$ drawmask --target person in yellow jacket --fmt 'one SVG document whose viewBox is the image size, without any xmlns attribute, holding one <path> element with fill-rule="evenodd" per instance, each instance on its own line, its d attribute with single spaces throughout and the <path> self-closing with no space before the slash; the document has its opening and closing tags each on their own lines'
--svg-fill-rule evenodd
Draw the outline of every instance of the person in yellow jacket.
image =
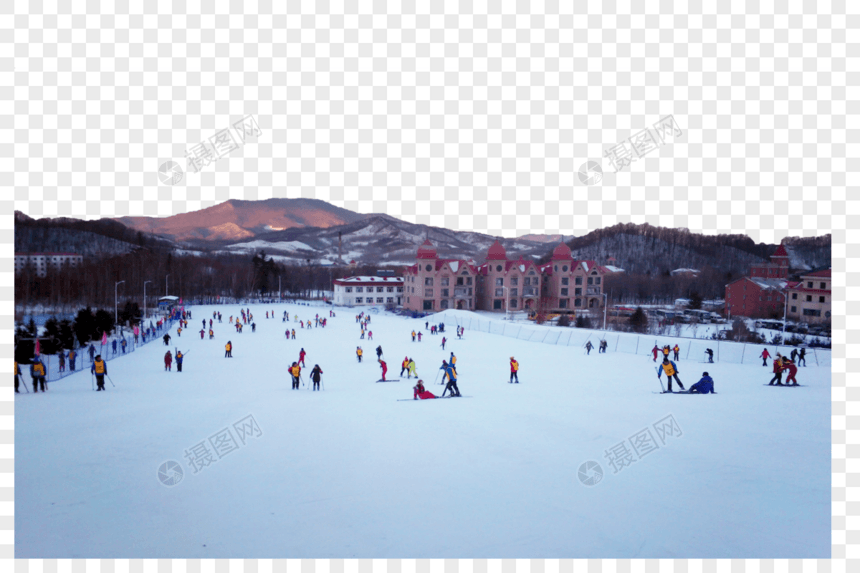
<svg viewBox="0 0 860 573">
<path fill-rule="evenodd" d="M 679 356 L 680 348 L 678 344 L 676 344 L 673 348 L 674 356 L 674 360 L 679 360 Z"/>
<path fill-rule="evenodd" d="M 665 356 L 662 363 L 658 369 L 658 379 L 660 379 L 662 373 L 666 372 L 668 383 L 668 392 L 672 392 L 672 383 L 673 377 L 683 391 L 685 388 L 678 377 L 678 369 L 674 362 L 669 360 L 668 356 Z"/>
<path fill-rule="evenodd" d="M 359 346 L 358 345 L 356 352 L 357 360 L 360 364 L 361 363 L 363 354 L 363 351 L 361 347 Z"/>
<path fill-rule="evenodd" d="M 414 330 L 411 332 L 412 340 L 414 342 L 416 337 L 416 333 Z"/>
<path fill-rule="evenodd" d="M 97 391 L 105 391 L 104 378 L 107 373 L 106 364 L 99 354 L 97 355 L 94 360 L 93 364 L 91 366 L 91 373 L 95 374 L 97 385 Z"/>
<path fill-rule="evenodd" d="M 404 359 L 401 364 L 401 372 L 399 376 L 402 377 L 403 373 L 408 371 L 409 365 L 409 359 L 408 357 L 404 357 Z"/>
<path fill-rule="evenodd" d="M 518 371 L 519 365 L 513 356 L 510 359 L 510 378 L 509 383 L 514 383 L 515 378 L 516 379 L 515 383 L 519 383 L 518 378 Z"/>
<path fill-rule="evenodd" d="M 229 342 L 225 345 L 225 357 L 232 357 L 232 345 L 231 341 L 227 341 Z"/>
<path fill-rule="evenodd" d="M 208 332 L 210 340 L 214 338 L 214 331 L 210 328 Z"/>
<path fill-rule="evenodd" d="M 31 364 L 30 371 L 34 392 L 38 392 L 39 383 L 41 382 L 41 388 L 44 393 L 46 390 L 46 383 L 45 378 L 47 370 L 39 355 L 36 355 L 33 362 Z"/>
<path fill-rule="evenodd" d="M 19 377 L 21 376 L 21 372 L 20 367 L 17 362 L 18 361 L 15 361 L 14 366 L 14 376 L 15 374 L 14 382 L 15 392 L 19 394 Z"/>
<path fill-rule="evenodd" d="M 408 367 L 408 371 L 407 375 L 408 379 L 412 376 L 418 378 L 416 370 L 416 365 L 413 359 L 409 357 Z"/>
<path fill-rule="evenodd" d="M 453 352 L 450 353 L 449 363 L 456 373 L 456 365 L 457 359 Z"/>
<path fill-rule="evenodd" d="M 293 363 L 289 370 L 292 377 L 292 389 L 299 389 L 299 382 L 300 378 L 301 368 L 297 362 L 293 362 Z"/>
<path fill-rule="evenodd" d="M 663 355 L 665 359 L 668 359 L 670 351 L 670 349 L 669 345 L 665 345 L 662 350 Z"/>
</svg>

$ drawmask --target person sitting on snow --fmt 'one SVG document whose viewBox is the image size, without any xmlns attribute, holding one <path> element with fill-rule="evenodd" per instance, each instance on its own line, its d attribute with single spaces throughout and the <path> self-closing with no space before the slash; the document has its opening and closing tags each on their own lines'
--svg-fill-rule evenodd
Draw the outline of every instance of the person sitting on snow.
<svg viewBox="0 0 860 573">
<path fill-rule="evenodd" d="M 418 380 L 418 383 L 413 387 L 414 392 L 413 396 L 414 400 L 421 399 L 432 399 L 437 397 L 430 392 L 426 390 L 423 384 L 423 380 Z"/>
<path fill-rule="evenodd" d="M 703 372 L 702 378 L 696 383 L 691 386 L 689 393 L 700 393 L 702 394 L 715 393 L 713 379 L 710 377 L 708 372 Z"/>
</svg>

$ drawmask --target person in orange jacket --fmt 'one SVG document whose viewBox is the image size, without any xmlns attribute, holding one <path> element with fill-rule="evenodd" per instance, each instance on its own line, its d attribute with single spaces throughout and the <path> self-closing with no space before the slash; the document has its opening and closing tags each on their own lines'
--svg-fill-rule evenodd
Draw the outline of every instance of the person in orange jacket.
<svg viewBox="0 0 860 573">
<path fill-rule="evenodd" d="M 409 358 L 408 357 L 404 357 L 404 359 L 401 364 L 401 370 L 400 377 L 402 377 L 403 373 L 408 371 L 409 362 Z"/>
<path fill-rule="evenodd" d="M 679 355 L 680 349 L 677 343 L 673 348 L 674 356 L 674 360 L 679 360 Z"/>
<path fill-rule="evenodd" d="M 773 363 L 773 372 L 774 376 L 769 383 L 769 385 L 782 385 L 782 359 L 778 352 L 777 356 Z"/>
<path fill-rule="evenodd" d="M 517 384 L 519 383 L 518 378 L 518 371 L 519 365 L 512 355 L 510 358 L 510 378 L 509 383 L 514 383 L 515 379 Z"/>
<path fill-rule="evenodd" d="M 232 345 L 231 341 L 227 341 L 229 342 L 225 345 L 225 357 L 232 357 Z"/>
</svg>

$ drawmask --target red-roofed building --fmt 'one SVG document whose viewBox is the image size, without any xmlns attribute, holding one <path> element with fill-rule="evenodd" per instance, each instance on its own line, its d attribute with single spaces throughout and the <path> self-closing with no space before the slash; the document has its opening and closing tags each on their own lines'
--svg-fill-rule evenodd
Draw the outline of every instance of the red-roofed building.
<svg viewBox="0 0 860 573">
<path fill-rule="evenodd" d="M 416 257 L 416 264 L 408 268 L 404 273 L 404 297 L 403 306 L 408 309 L 420 312 L 434 312 L 451 308 L 467 310 L 475 310 L 477 280 L 477 269 L 471 261 L 456 259 L 440 259 L 435 248 L 427 239 L 419 248 Z"/>
<path fill-rule="evenodd" d="M 485 263 L 478 267 L 478 307 L 485 310 L 531 310 L 536 308 L 540 295 L 541 276 L 540 269 L 533 261 L 520 260 L 508 260 L 504 247 L 497 240 L 488 250 Z"/>
<path fill-rule="evenodd" d="M 403 277 L 395 277 L 353 276 L 334 280 L 334 304 L 344 306 L 391 305 L 398 306 L 402 304 L 403 292 Z"/>
<path fill-rule="evenodd" d="M 543 279 L 542 292 L 550 302 L 548 310 L 555 312 L 581 311 L 587 309 L 602 310 L 604 305 L 603 294 L 603 276 L 609 272 L 607 268 L 598 264 L 592 260 L 574 260 L 570 249 L 565 243 L 560 243 L 554 250 L 549 263 L 542 265 L 541 270 Z"/>
<path fill-rule="evenodd" d="M 789 298 L 787 315 L 788 319 L 810 323 L 822 323 L 831 321 L 831 305 L 832 301 L 831 284 L 831 269 L 825 269 L 802 275 L 799 282 L 791 283 L 787 289 Z"/>
</svg>

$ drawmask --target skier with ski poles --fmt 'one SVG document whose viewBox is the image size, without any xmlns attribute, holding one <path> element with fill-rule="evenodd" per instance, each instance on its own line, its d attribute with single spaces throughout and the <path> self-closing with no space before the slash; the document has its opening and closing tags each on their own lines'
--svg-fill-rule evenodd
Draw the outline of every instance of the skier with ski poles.
<svg viewBox="0 0 860 573">
<path fill-rule="evenodd" d="M 97 391 L 105 391 L 104 378 L 107 374 L 106 362 L 98 354 L 95 358 L 91 368 L 91 373 L 95 374 L 97 385 Z"/>
<path fill-rule="evenodd" d="M 173 358 L 170 351 L 168 350 L 164 356 L 164 359 L 165 371 L 170 371 L 172 366 Z"/>
<path fill-rule="evenodd" d="M 430 392 L 426 390 L 423 384 L 423 380 L 418 380 L 417 384 L 413 388 L 413 400 L 422 399 L 433 399 L 437 397 Z"/>
<path fill-rule="evenodd" d="M 305 365 L 305 361 L 304 361 L 306 354 L 305 349 L 301 348 L 298 362 L 300 363 L 303 368 Z"/>
<path fill-rule="evenodd" d="M 320 381 L 321 375 L 323 372 L 319 366 L 320 365 L 315 365 L 311 372 L 310 377 L 313 382 L 313 391 L 319 391 Z"/>
<path fill-rule="evenodd" d="M 655 345 L 653 349 L 652 348 L 653 358 L 653 362 L 656 362 L 658 356 L 659 350 L 659 349 L 656 343 L 655 344 Z"/>
<path fill-rule="evenodd" d="M 408 371 L 409 363 L 409 359 L 408 357 L 404 357 L 404 359 L 401 364 L 401 371 L 399 376 L 402 377 L 403 373 Z"/>
<path fill-rule="evenodd" d="M 683 391 L 685 389 L 682 383 L 678 377 L 678 369 L 674 362 L 669 360 L 668 356 L 665 356 L 662 363 L 658 369 L 658 379 L 660 379 L 662 374 L 665 372 L 667 376 L 668 384 L 668 392 L 672 392 L 672 385 L 673 377 Z"/>
<path fill-rule="evenodd" d="M 182 372 L 182 367 L 184 356 L 184 354 L 180 351 L 178 349 L 175 349 L 175 353 L 177 366 L 177 372 Z"/>
<path fill-rule="evenodd" d="M 593 347 L 592 343 L 589 341 L 588 341 L 585 346 L 588 355 L 590 355 L 590 351 Z"/>
<path fill-rule="evenodd" d="M 412 377 L 418 378 L 416 370 L 416 365 L 413 359 L 409 357 L 409 360 L 407 376 L 408 379 Z"/>
<path fill-rule="evenodd" d="M 292 389 L 299 389 L 299 380 L 301 369 L 297 362 L 293 362 L 293 363 L 289 370 L 292 377 Z"/>
<path fill-rule="evenodd" d="M 20 367 L 15 360 L 14 367 L 14 373 L 15 377 L 14 380 L 14 384 L 15 392 L 19 394 L 19 384 L 20 376 L 22 375 Z M 24 383 L 25 390 L 29 393 L 29 391 Z"/>
<path fill-rule="evenodd" d="M 517 384 L 519 383 L 518 378 L 518 373 L 519 365 L 512 355 L 510 358 L 510 378 L 509 383 L 514 383 L 515 379 Z"/>
<path fill-rule="evenodd" d="M 457 385 L 457 377 L 456 370 L 450 365 L 443 361 L 443 365 L 441 369 L 444 371 L 444 376 L 449 380 L 443 392 L 442 397 L 444 398 L 446 393 L 450 390 L 451 392 L 451 397 L 460 397 L 461 395 Z"/>
<path fill-rule="evenodd" d="M 357 346 L 356 354 L 358 363 L 362 362 L 363 351 L 361 347 Z"/>
</svg>

